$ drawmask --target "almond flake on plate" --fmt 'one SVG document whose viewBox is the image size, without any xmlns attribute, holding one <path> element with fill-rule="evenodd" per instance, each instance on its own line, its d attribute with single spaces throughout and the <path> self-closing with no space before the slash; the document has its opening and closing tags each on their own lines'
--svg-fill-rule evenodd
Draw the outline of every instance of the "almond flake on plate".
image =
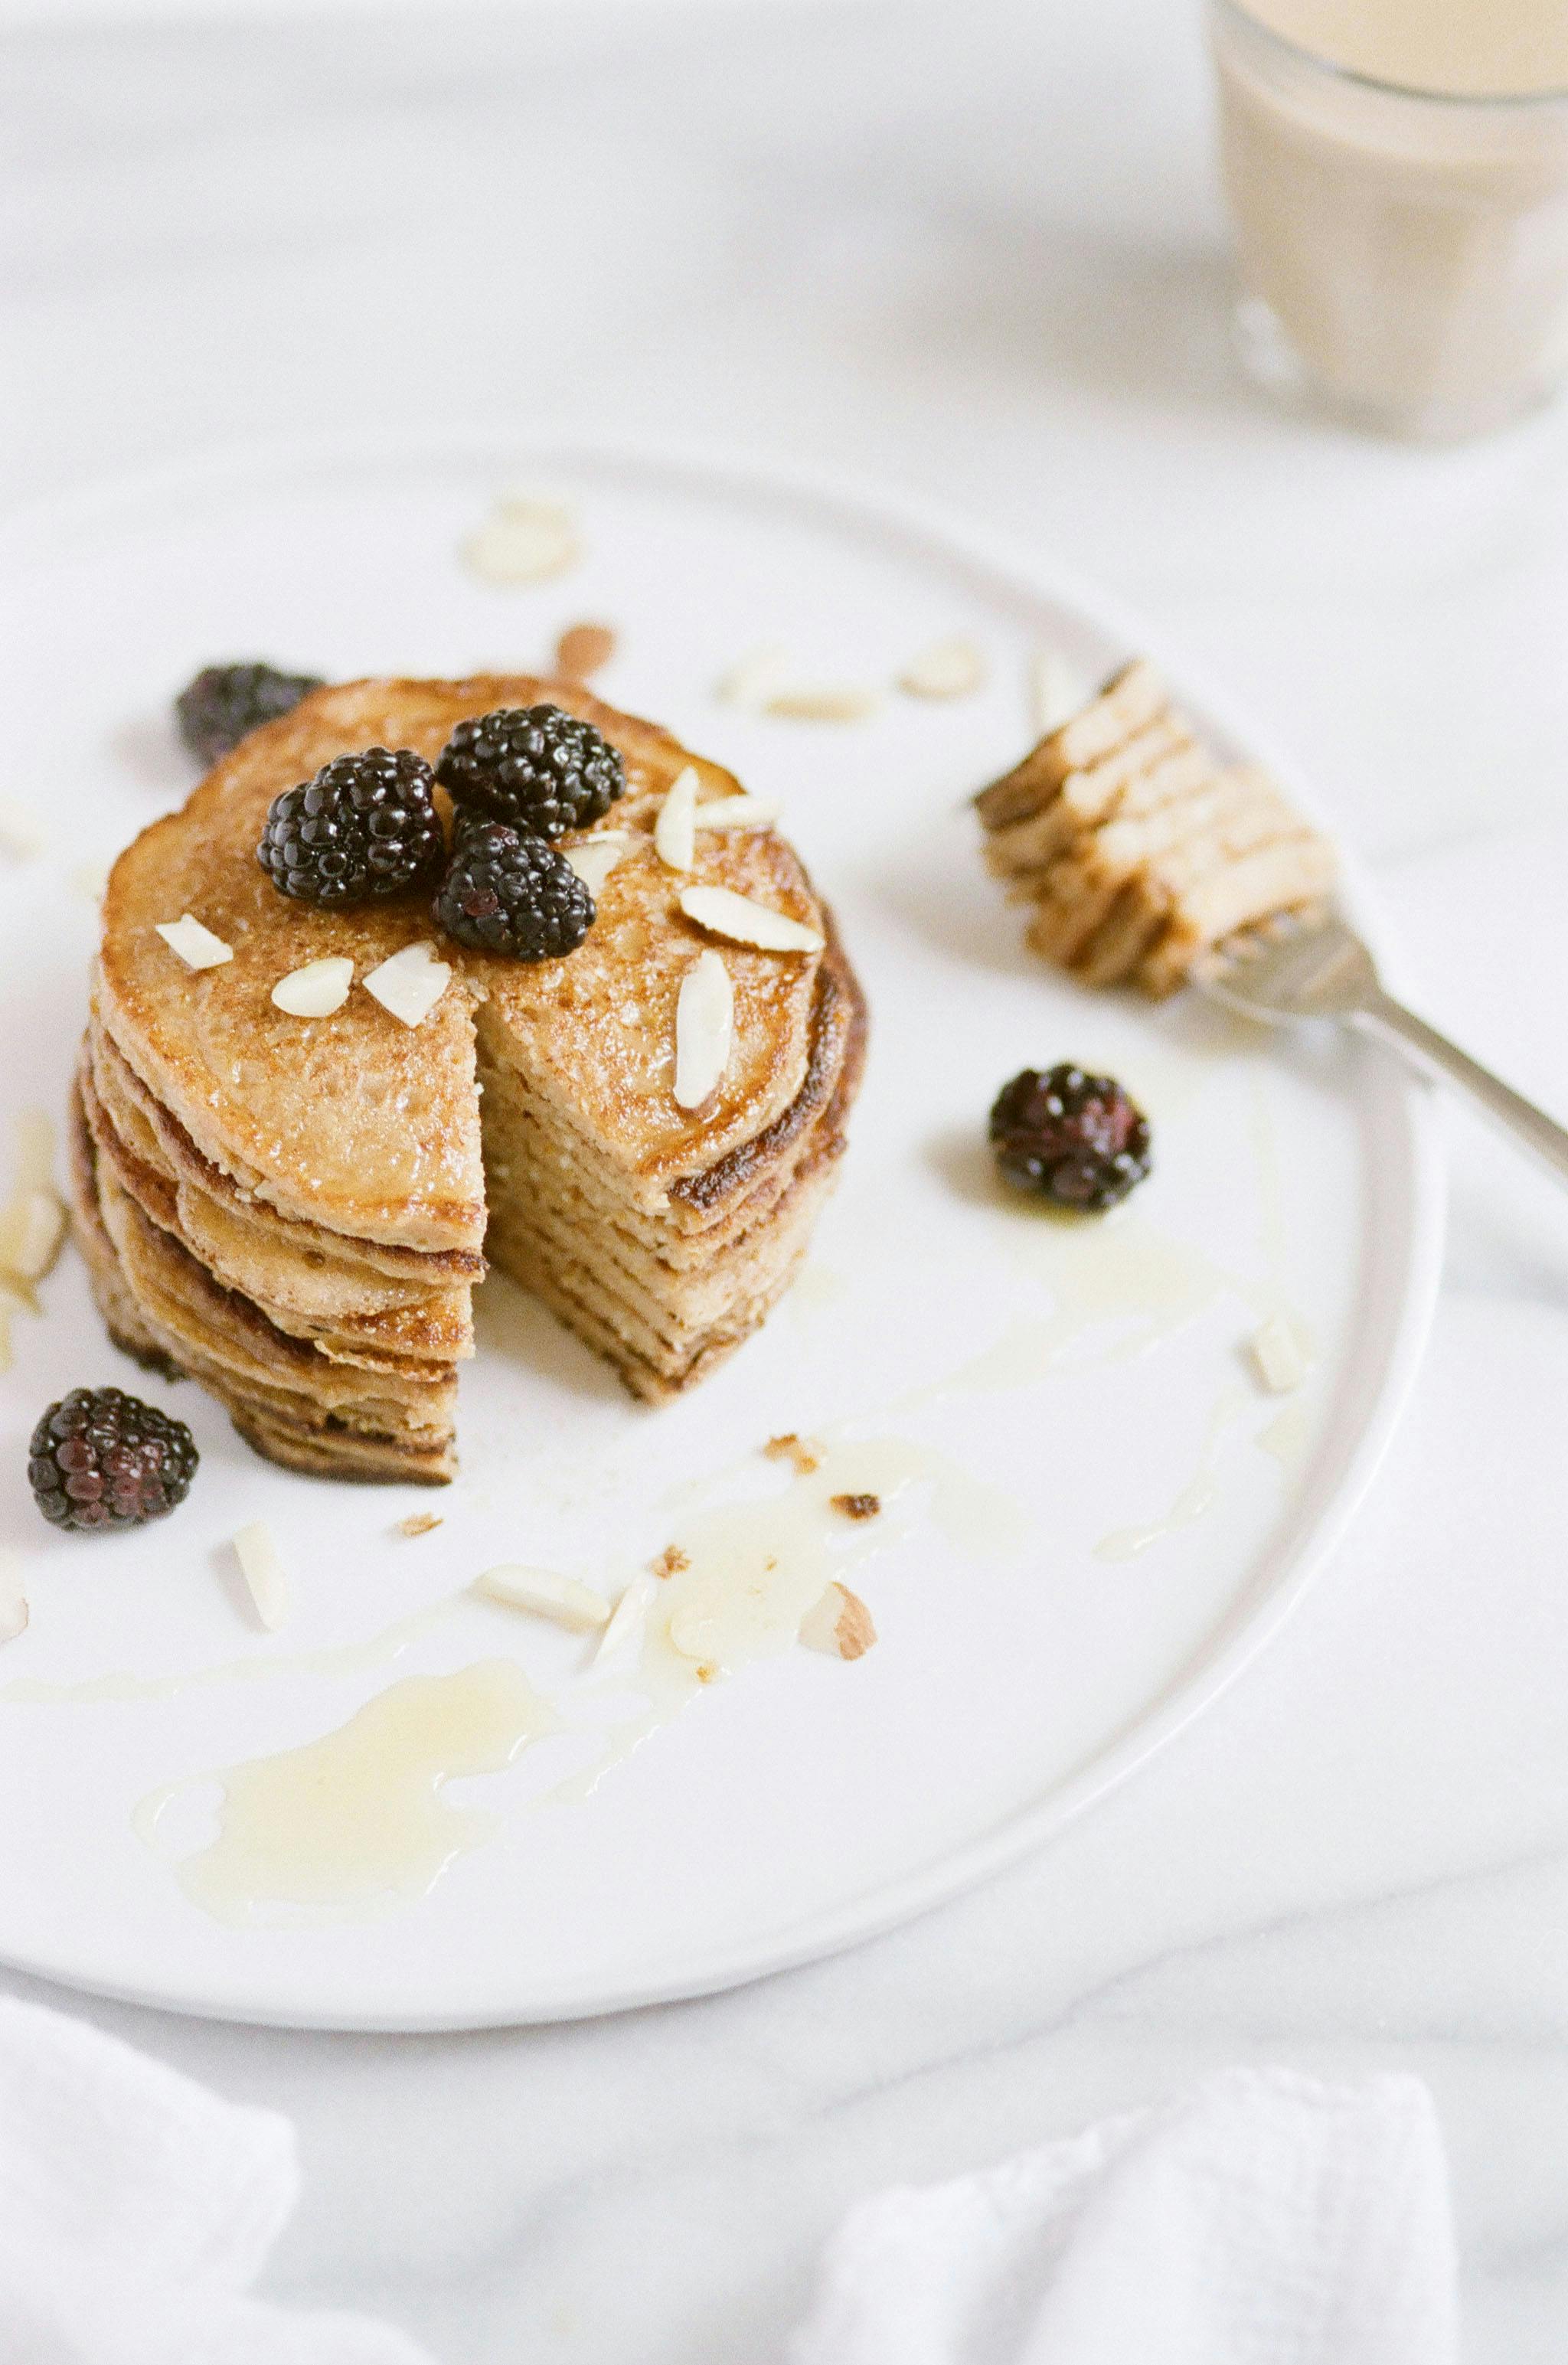
<svg viewBox="0 0 1568 2365">
<path fill-rule="evenodd" d="M 790 651 L 781 642 L 760 644 L 741 656 L 722 678 L 716 689 L 720 700 L 753 712 L 765 712 L 770 698 L 789 686 L 793 670 Z"/>
<path fill-rule="evenodd" d="M 848 1662 L 859 1658 L 874 1644 L 878 1637 L 870 1613 L 865 1603 L 847 1587 L 834 1580 L 801 1620 L 798 1637 L 804 1645 Z"/>
<path fill-rule="evenodd" d="M 699 779 L 694 767 L 685 766 L 670 787 L 660 808 L 655 829 L 655 846 L 662 861 L 672 869 L 689 870 L 695 858 L 696 805 Z"/>
<path fill-rule="evenodd" d="M 434 1530 L 443 1523 L 442 1515 L 426 1511 L 408 1515 L 398 1522 L 398 1531 L 407 1538 L 414 1538 Z"/>
<path fill-rule="evenodd" d="M 291 1608 L 291 1588 L 273 1532 L 264 1520 L 248 1524 L 233 1536 L 232 1546 L 261 1621 L 269 1631 L 276 1631 L 286 1622 Z"/>
<path fill-rule="evenodd" d="M 899 687 L 909 695 L 927 700 L 952 700 L 973 693 L 982 686 L 986 671 L 983 655 L 974 641 L 957 635 L 932 644 L 910 661 L 897 678 Z"/>
<path fill-rule="evenodd" d="M 697 829 L 738 830 L 748 831 L 770 826 L 777 820 L 779 809 L 776 801 L 742 793 L 716 799 L 697 806 L 694 818 Z"/>
<path fill-rule="evenodd" d="M 546 1570 L 504 1564 L 484 1573 L 473 1583 L 472 1591 L 502 1606 L 534 1613 L 575 1631 L 588 1631 L 607 1627 L 611 1617 L 610 1605 L 603 1596 L 578 1581 Z"/>
<path fill-rule="evenodd" d="M 676 1016 L 676 1061 L 674 1096 L 678 1106 L 690 1111 L 702 1107 L 721 1083 L 730 1059 L 734 1031 L 734 999 L 732 982 L 721 955 L 705 950 L 687 971 L 679 989 Z"/>
<path fill-rule="evenodd" d="M 625 855 L 631 844 L 632 833 L 624 831 L 607 831 L 599 834 L 574 847 L 562 846 L 559 850 L 595 899 L 601 893 L 607 879 Z"/>
<path fill-rule="evenodd" d="M 641 1571 L 629 1581 L 603 1630 L 595 1656 L 595 1664 L 630 1650 L 641 1642 L 649 1608 L 656 1596 L 658 1582 L 648 1571 Z"/>
<path fill-rule="evenodd" d="M 581 556 L 581 544 L 574 511 L 566 503 L 520 493 L 498 497 L 491 516 L 463 544 L 463 555 L 471 568 L 487 580 L 500 584 L 521 584 L 543 580 L 567 570 Z"/>
<path fill-rule="evenodd" d="M 820 933 L 788 916 L 722 887 L 697 886 L 683 890 L 678 900 L 682 912 L 696 924 L 737 943 L 768 950 L 815 953 L 823 949 L 824 939 Z"/>
<path fill-rule="evenodd" d="M 1265 1389 L 1273 1394 L 1289 1394 L 1298 1387 L 1307 1375 L 1312 1360 L 1300 1321 L 1285 1313 L 1277 1312 L 1267 1317 L 1247 1343 L 1256 1373 Z"/>
<path fill-rule="evenodd" d="M 555 667 L 559 674 L 578 681 L 586 680 L 608 663 L 615 651 L 617 637 L 613 629 L 600 622 L 582 622 L 568 627 L 559 636 L 555 652 Z"/>
<path fill-rule="evenodd" d="M 191 970 L 199 971 L 227 963 L 233 958 L 233 948 L 186 913 L 176 923 L 156 924 L 156 932 Z"/>
<path fill-rule="evenodd" d="M 405 947 L 370 971 L 363 981 L 365 989 L 385 1009 L 412 1029 L 421 1024 L 438 1003 L 452 976 L 451 965 L 434 958 L 434 946 L 426 939 Z"/>
<path fill-rule="evenodd" d="M 348 957 L 324 957 L 312 961 L 284 976 L 273 989 L 271 999 L 274 1004 L 289 1014 L 303 1018 L 321 1017 L 336 1012 L 346 1000 L 353 981 L 353 963 Z"/>
<path fill-rule="evenodd" d="M 22 1554 L 0 1546 L 0 1644 L 17 1639 L 28 1627 L 29 1612 L 24 1587 Z"/>
<path fill-rule="evenodd" d="M 1061 727 L 1088 703 L 1092 692 L 1078 670 L 1058 650 L 1039 650 L 1032 656 L 1029 666 L 1029 700 L 1034 726 L 1039 736 L 1047 736 Z"/>
<path fill-rule="evenodd" d="M 66 1230 L 66 1213 L 58 1196 L 50 1187 L 20 1192 L 0 1215 L 0 1269 L 29 1284 L 46 1277 L 57 1259 Z"/>
<path fill-rule="evenodd" d="M 867 719 L 879 710 L 882 701 L 879 690 L 851 685 L 795 683 L 779 688 L 763 701 L 763 711 L 768 715 L 785 719 L 829 723 L 853 723 Z"/>
</svg>

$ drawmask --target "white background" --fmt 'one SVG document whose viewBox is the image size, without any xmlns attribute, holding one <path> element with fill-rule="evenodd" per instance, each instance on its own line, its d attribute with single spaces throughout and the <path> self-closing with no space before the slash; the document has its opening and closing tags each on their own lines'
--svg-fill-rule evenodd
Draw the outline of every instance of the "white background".
<svg viewBox="0 0 1568 2365">
<path fill-rule="evenodd" d="M 239 438 L 477 417 L 756 445 L 933 490 L 1103 577 L 1264 719 L 1379 872 L 1427 1008 L 1565 1110 L 1568 680 L 1564 668 L 1568 422 L 1551 414 L 1470 453 L 1406 452 L 1273 413 L 1236 380 L 1224 335 L 1226 277 L 1196 20 L 1166 0 L 935 9 L 561 4 L 532 10 L 333 16 L 193 28 L 16 30 L 0 55 L 0 499 Z M 769 2360 L 834 2214 L 879 2181 L 945 2175 L 1241 2057 L 1336 2071 L 1406 2067 L 1431 2080 L 1454 2160 L 1473 2356 L 1556 2360 L 1568 2344 L 1563 1409 L 1568 1401 L 1568 1205 L 1459 1120 L 1447 1292 L 1418 1404 L 1372 1505 L 1311 1605 L 1238 1693 L 1049 1855 L 978 1897 L 855 1956 L 727 1999 L 592 2026 L 447 2041 L 302 2038 L 201 2027 L 91 2003 L 79 2008 L 221 2087 L 292 2111 L 304 2132 L 311 2198 L 279 2258 L 274 2288 L 394 2315 L 453 2365 L 532 2357 L 614 2365 Z"/>
</svg>

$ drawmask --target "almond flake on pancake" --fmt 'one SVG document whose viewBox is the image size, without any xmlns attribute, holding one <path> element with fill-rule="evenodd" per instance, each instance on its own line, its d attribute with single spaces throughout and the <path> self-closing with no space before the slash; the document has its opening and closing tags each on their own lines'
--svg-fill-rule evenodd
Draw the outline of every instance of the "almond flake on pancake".
<svg viewBox="0 0 1568 2365">
<path fill-rule="evenodd" d="M 859 1658 L 876 1642 L 877 1636 L 870 1612 L 861 1598 L 837 1581 L 833 1581 L 801 1620 L 798 1639 L 808 1647 L 849 1662 Z"/>
<path fill-rule="evenodd" d="M 420 1026 L 438 1003 L 452 976 L 451 965 L 434 958 L 434 946 L 426 939 L 402 948 L 368 973 L 363 981 L 365 989 L 386 1010 L 410 1028 Z"/>
<path fill-rule="evenodd" d="M 683 890 L 678 901 L 683 913 L 698 925 L 730 940 L 766 950 L 814 953 L 822 952 L 825 941 L 820 933 L 786 915 L 722 887 L 697 886 Z"/>
<path fill-rule="evenodd" d="M 348 957 L 323 957 L 289 972 L 274 987 L 271 997 L 274 1004 L 289 1014 L 303 1018 L 321 1017 L 336 1012 L 346 1000 L 353 981 L 353 963 Z"/>
<path fill-rule="evenodd" d="M 559 850 L 595 899 L 601 893 L 607 879 L 625 855 L 632 842 L 632 832 L 614 830 L 599 833 L 575 847 L 562 846 Z"/>
<path fill-rule="evenodd" d="M 670 869 L 690 870 L 695 857 L 696 821 L 696 801 L 699 780 L 695 768 L 689 765 L 681 770 L 664 799 L 655 826 L 655 846 L 661 860 Z"/>
<path fill-rule="evenodd" d="M 909 662 L 897 677 L 898 687 L 911 696 L 932 701 L 951 700 L 972 694 L 983 685 L 986 668 L 982 653 L 973 640 L 956 635 L 930 644 Z"/>
<path fill-rule="evenodd" d="M 291 1609 L 291 1587 L 273 1532 L 265 1521 L 255 1521 L 240 1530 L 232 1539 L 232 1546 L 262 1624 L 270 1631 L 276 1631 L 286 1622 Z"/>
<path fill-rule="evenodd" d="M 697 806 L 694 818 L 698 829 L 749 831 L 771 826 L 778 817 L 778 805 L 773 801 L 745 794 L 719 798 Z"/>
<path fill-rule="evenodd" d="M 1090 702 L 1092 689 L 1076 668 L 1059 651 L 1047 649 L 1035 652 L 1029 663 L 1029 705 L 1036 732 L 1043 737 L 1056 731 Z"/>
<path fill-rule="evenodd" d="M 593 1631 L 609 1626 L 611 1608 L 604 1597 L 577 1580 L 545 1570 L 503 1564 L 484 1573 L 473 1583 L 472 1591 L 502 1606 L 536 1614 L 577 1631 Z"/>
<path fill-rule="evenodd" d="M 156 924 L 156 932 L 185 964 L 195 972 L 225 964 L 233 958 L 233 948 L 186 913 L 177 922 Z"/>
<path fill-rule="evenodd" d="M 684 977 L 678 992 L 676 1017 L 676 1064 L 674 1096 L 678 1106 L 687 1110 L 699 1110 L 718 1088 L 728 1067 L 734 1038 L 734 993 L 729 973 L 720 954 L 709 951 L 701 953 Z"/>
<path fill-rule="evenodd" d="M 17 1639 L 28 1627 L 29 1612 L 24 1587 L 22 1554 L 7 1548 L 0 1548 L 0 1644 Z"/>
</svg>

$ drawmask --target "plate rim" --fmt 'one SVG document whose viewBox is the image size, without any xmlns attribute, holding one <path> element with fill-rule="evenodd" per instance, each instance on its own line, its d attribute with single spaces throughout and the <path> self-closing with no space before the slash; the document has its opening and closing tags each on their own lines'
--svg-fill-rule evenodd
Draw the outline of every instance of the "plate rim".
<svg viewBox="0 0 1568 2365">
<path fill-rule="evenodd" d="M 237 1990 L 216 2000 L 207 1986 L 117 1982 L 65 1949 L 14 1957 L 0 1941 L 0 1962 L 19 1973 L 118 2001 L 241 2024 L 412 2035 L 583 2020 L 721 1992 L 834 1955 L 916 1920 L 1035 1855 L 1160 1753 L 1231 1687 L 1286 1625 L 1337 1550 L 1392 1441 L 1419 1370 L 1439 1294 L 1445 1233 L 1446 1174 L 1433 1088 L 1393 1054 L 1370 1047 L 1403 1133 L 1408 1216 L 1398 1297 L 1380 1376 L 1333 1492 L 1237 1627 L 1125 1732 L 1046 1795 L 925 1866 L 860 1891 L 854 1899 L 713 1956 L 689 1975 L 622 1978 L 574 1993 L 474 1997 L 451 2009 L 297 2012 Z M 498 469 L 598 466 L 681 478 L 743 495 L 795 496 L 864 526 L 891 528 L 1025 593 L 1070 610 L 1089 626 L 1149 656 L 1224 732 L 1266 763 L 1298 807 L 1337 836 L 1294 765 L 1171 633 L 1151 629 L 1136 607 L 1079 571 L 946 503 L 865 474 L 706 443 L 580 433 L 569 428 L 477 420 L 301 437 L 247 439 L 42 493 L 0 512 L 0 567 L 26 558 L 28 536 L 101 521 L 195 488 L 327 468 L 485 461 Z M 1361 864 L 1341 847 L 1348 904 L 1394 975 L 1399 964 Z"/>
</svg>

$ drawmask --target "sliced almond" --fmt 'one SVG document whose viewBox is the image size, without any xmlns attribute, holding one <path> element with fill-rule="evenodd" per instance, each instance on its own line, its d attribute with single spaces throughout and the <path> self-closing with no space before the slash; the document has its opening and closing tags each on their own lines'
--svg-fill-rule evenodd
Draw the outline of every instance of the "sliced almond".
<svg viewBox="0 0 1568 2365">
<path fill-rule="evenodd" d="M 709 951 L 701 953 L 684 977 L 678 992 L 676 1019 L 676 1059 L 674 1097 L 679 1107 L 692 1111 L 702 1106 L 719 1087 L 730 1060 L 734 1031 L 734 1000 L 732 981 L 721 955 Z"/>
<path fill-rule="evenodd" d="M 699 780 L 696 769 L 689 765 L 680 772 L 665 797 L 658 814 L 655 831 L 655 845 L 661 860 L 669 868 L 689 871 L 695 858 L 696 805 Z"/>
<path fill-rule="evenodd" d="M 863 1600 L 844 1585 L 831 1581 L 821 1597 L 801 1620 L 798 1638 L 804 1645 L 848 1662 L 859 1658 L 874 1644 L 878 1637 L 870 1613 Z"/>
<path fill-rule="evenodd" d="M 435 958 L 433 944 L 422 940 L 404 947 L 374 969 L 363 981 L 365 990 L 392 1014 L 412 1029 L 421 1024 L 438 1003 L 453 975 L 450 965 Z"/>
<path fill-rule="evenodd" d="M 1029 701 L 1034 727 L 1040 736 L 1048 735 L 1060 728 L 1090 702 L 1092 689 L 1079 671 L 1058 650 L 1039 650 L 1031 657 L 1029 667 Z"/>
<path fill-rule="evenodd" d="M 591 1631 L 608 1626 L 611 1608 L 602 1595 L 575 1579 L 550 1571 L 504 1564 L 484 1573 L 475 1581 L 472 1591 L 503 1606 L 532 1613 L 578 1631 Z"/>
<path fill-rule="evenodd" d="M 763 711 L 769 715 L 785 719 L 829 723 L 853 723 L 867 719 L 879 710 L 882 701 L 879 690 L 852 685 L 795 683 L 783 686 L 763 700 Z"/>
<path fill-rule="evenodd" d="M 0 1216 L 0 1268 L 29 1284 L 42 1279 L 52 1268 L 63 1240 L 67 1221 L 64 1207 L 51 1188 L 20 1192 Z"/>
<path fill-rule="evenodd" d="M 398 1523 L 399 1532 L 407 1538 L 415 1538 L 432 1531 L 443 1523 L 442 1515 L 427 1511 L 408 1515 Z"/>
<path fill-rule="evenodd" d="M 657 1581 L 648 1571 L 640 1571 L 627 1585 L 605 1625 L 595 1655 L 595 1664 L 630 1651 L 641 1642 L 649 1609 L 656 1594 Z"/>
<path fill-rule="evenodd" d="M 713 800 L 697 806 L 694 818 L 697 829 L 748 831 L 770 826 L 778 818 L 778 806 L 773 801 L 746 794 L 738 794 Z"/>
<path fill-rule="evenodd" d="M 555 654 L 556 671 L 569 678 L 584 682 L 609 662 L 615 651 L 617 636 L 612 628 L 600 622 L 583 622 L 566 628 L 558 638 Z"/>
<path fill-rule="evenodd" d="M 8 1548 L 0 1548 L 0 1644 L 15 1640 L 25 1631 L 28 1623 L 29 1610 L 24 1588 L 24 1564 L 21 1554 Z"/>
<path fill-rule="evenodd" d="M 793 669 L 790 653 L 782 643 L 770 643 L 757 645 L 739 658 L 722 678 L 716 691 L 721 700 L 757 714 L 766 711 L 769 699 L 789 686 Z"/>
<path fill-rule="evenodd" d="M 272 991 L 271 1002 L 287 1014 L 301 1018 L 321 1017 L 336 1012 L 347 999 L 353 977 L 353 961 L 346 957 L 323 957 L 302 966 L 282 978 Z"/>
<path fill-rule="evenodd" d="M 625 855 L 632 842 L 632 834 L 624 831 L 600 832 L 575 847 L 562 846 L 559 850 L 595 899 L 600 895 L 607 879 Z"/>
<path fill-rule="evenodd" d="M 1270 1393 L 1285 1395 L 1298 1388 L 1309 1373 L 1311 1358 L 1301 1324 L 1287 1314 L 1277 1312 L 1268 1317 L 1248 1341 L 1249 1352 L 1261 1384 Z"/>
<path fill-rule="evenodd" d="M 813 953 L 823 950 L 824 940 L 819 932 L 786 915 L 722 887 L 697 886 L 683 890 L 678 900 L 682 912 L 699 925 L 735 942 L 767 950 Z"/>
<path fill-rule="evenodd" d="M 566 503 L 517 492 L 498 498 L 492 516 L 463 544 L 463 555 L 471 568 L 487 580 L 502 585 L 541 581 L 566 571 L 580 558 L 582 546 L 574 512 Z"/>
<path fill-rule="evenodd" d="M 909 695 L 926 700 L 952 700 L 974 693 L 984 682 L 986 667 L 982 653 L 973 641 L 958 635 L 934 643 L 913 658 L 897 678 L 899 687 Z"/>
<path fill-rule="evenodd" d="M 259 1520 L 241 1529 L 232 1539 L 232 1546 L 262 1624 L 270 1631 L 276 1631 L 286 1620 L 291 1609 L 291 1586 L 270 1526 Z"/>
<path fill-rule="evenodd" d="M 231 961 L 234 949 L 186 913 L 176 923 L 156 924 L 156 932 L 185 964 L 194 971 L 200 971 Z"/>
</svg>

